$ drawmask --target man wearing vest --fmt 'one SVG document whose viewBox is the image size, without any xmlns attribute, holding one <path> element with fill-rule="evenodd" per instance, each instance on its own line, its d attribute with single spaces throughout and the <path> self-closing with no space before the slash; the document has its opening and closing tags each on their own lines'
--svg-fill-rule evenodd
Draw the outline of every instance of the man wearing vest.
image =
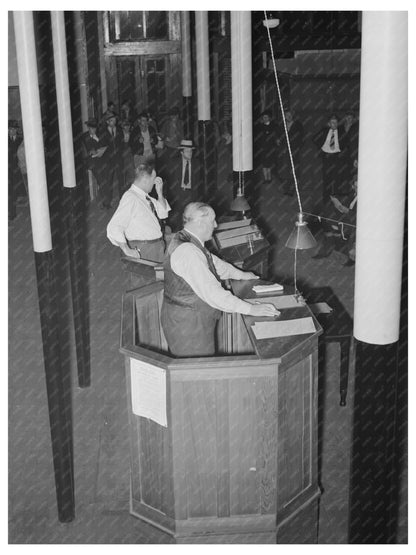
<svg viewBox="0 0 416 555">
<path fill-rule="evenodd" d="M 194 202 L 187 205 L 183 215 L 184 229 L 176 234 L 169 245 L 164 265 L 165 287 L 161 316 L 162 326 L 172 355 L 183 357 L 192 356 L 215 356 L 215 328 L 222 311 L 270 317 L 276 316 L 278 312 L 272 304 L 261 304 L 255 305 L 245 302 L 223 288 L 220 279 L 250 280 L 259 278 L 251 272 L 243 272 L 213 255 L 205 248 L 204 243 L 210 239 L 216 226 L 215 212 L 209 205 L 199 202 Z"/>
<path fill-rule="evenodd" d="M 135 180 L 131 187 L 125 192 L 121 199 L 118 207 L 107 227 L 107 236 L 114 245 L 119 246 L 127 256 L 149 260 L 159 263 L 163 262 L 165 245 L 159 220 L 167 218 L 170 207 L 163 195 L 163 182 L 161 178 L 156 176 L 156 172 L 150 164 L 140 164 L 135 171 Z M 149 195 L 152 190 L 155 185 L 157 200 Z"/>
</svg>

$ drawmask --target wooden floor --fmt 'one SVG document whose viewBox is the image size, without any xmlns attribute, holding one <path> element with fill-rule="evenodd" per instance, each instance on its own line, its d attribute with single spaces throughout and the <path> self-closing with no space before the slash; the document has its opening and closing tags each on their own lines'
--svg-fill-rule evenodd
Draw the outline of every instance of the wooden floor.
<svg viewBox="0 0 416 555">
<path fill-rule="evenodd" d="M 171 537 L 129 515 L 129 452 L 127 428 L 127 408 L 123 358 L 118 352 L 121 296 L 128 284 L 120 263 L 118 250 L 109 243 L 105 235 L 105 228 L 112 212 L 101 211 L 95 203 L 90 205 L 88 221 L 92 380 L 91 388 L 81 389 L 77 388 L 76 371 L 73 361 L 73 383 L 76 519 L 70 524 L 58 523 L 56 506 L 36 286 L 28 205 L 19 207 L 17 217 L 10 229 L 10 323 L 9 423 L 9 543 L 171 543 Z M 339 345 L 332 344 L 327 347 L 326 363 L 320 383 L 322 420 L 321 433 L 321 482 L 323 493 L 320 506 L 319 529 L 319 543 L 347 543 L 348 495 L 354 371 L 351 367 L 349 393 L 346 407 L 339 407 Z M 273 181 L 262 194 L 261 209 L 275 243 L 274 269 L 277 279 L 290 279 L 293 274 L 293 251 L 283 247 L 298 212 L 296 198 L 283 196 Z M 328 259 L 316 260 L 311 258 L 315 251 L 306 251 L 298 255 L 298 282 L 331 286 L 352 315 L 354 268 L 341 266 L 345 259 L 340 253 L 333 253 Z"/>
</svg>

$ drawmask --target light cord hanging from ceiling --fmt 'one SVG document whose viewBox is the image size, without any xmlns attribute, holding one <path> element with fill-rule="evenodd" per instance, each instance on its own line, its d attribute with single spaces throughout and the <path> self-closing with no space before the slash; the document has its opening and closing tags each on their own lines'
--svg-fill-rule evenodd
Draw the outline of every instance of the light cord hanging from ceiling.
<svg viewBox="0 0 416 555">
<path fill-rule="evenodd" d="M 277 70 L 275 62 L 274 51 L 269 27 L 266 26 L 270 48 L 272 62 L 273 64 L 274 73 L 277 89 L 280 107 L 282 116 L 286 139 L 289 154 L 296 192 L 299 208 L 300 213 L 303 213 L 301 201 L 298 186 L 292 153 L 290 143 L 288 131 L 285 118 L 284 111 L 283 103 L 278 79 Z M 268 21 L 267 13 L 264 11 L 265 20 Z"/>
</svg>

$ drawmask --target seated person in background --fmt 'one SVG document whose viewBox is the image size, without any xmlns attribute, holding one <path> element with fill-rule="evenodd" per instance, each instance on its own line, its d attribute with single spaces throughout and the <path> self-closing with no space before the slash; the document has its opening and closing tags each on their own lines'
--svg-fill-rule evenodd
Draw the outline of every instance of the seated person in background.
<svg viewBox="0 0 416 555">
<path fill-rule="evenodd" d="M 170 207 L 163 195 L 163 182 L 160 177 L 156 177 L 156 172 L 150 164 L 140 164 L 135 171 L 135 179 L 133 185 L 123 194 L 118 207 L 107 227 L 107 236 L 113 244 L 120 247 L 125 255 L 136 258 L 141 258 L 157 262 L 163 262 L 165 246 L 160 221 L 167 217 Z M 156 189 L 157 200 L 150 196 L 154 185 Z"/>
<path fill-rule="evenodd" d="M 259 278 L 251 272 L 244 272 L 223 261 L 208 251 L 204 246 L 205 242 L 211 239 L 213 231 L 217 225 L 214 211 L 207 203 L 195 202 L 186 206 L 183 216 L 184 228 L 174 236 L 168 248 L 164 265 L 165 285 L 161 317 L 162 326 L 171 352 L 176 356 L 215 356 L 215 328 L 222 311 L 270 317 L 276 316 L 278 313 L 272 304 L 260 304 L 256 305 L 245 302 L 223 288 L 220 279 L 250 280 Z"/>
<path fill-rule="evenodd" d="M 317 254 L 313 258 L 319 259 L 328 257 L 335 248 L 335 238 L 340 238 L 344 241 L 347 241 L 348 255 L 348 261 L 343 265 L 349 266 L 354 264 L 355 256 L 355 227 L 345 226 L 343 224 L 347 224 L 356 225 L 357 180 L 356 175 L 352 180 L 351 184 L 352 192 L 350 195 L 336 197 L 331 194 L 328 208 L 325 212 L 324 216 L 336 221 L 324 222 L 324 239 Z"/>
</svg>

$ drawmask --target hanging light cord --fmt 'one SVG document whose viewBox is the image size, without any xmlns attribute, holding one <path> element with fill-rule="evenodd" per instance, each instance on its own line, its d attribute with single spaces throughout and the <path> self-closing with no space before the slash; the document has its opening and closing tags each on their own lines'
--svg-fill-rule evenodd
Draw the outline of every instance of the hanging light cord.
<svg viewBox="0 0 416 555">
<path fill-rule="evenodd" d="M 270 49 L 274 72 L 278 95 L 285 133 L 288 150 L 290 159 L 292 172 L 296 191 L 299 208 L 300 213 L 303 213 L 301 201 L 298 186 L 294 164 L 286 122 L 281 94 L 278 78 L 274 55 L 274 51 L 269 27 L 266 25 Z M 267 13 L 264 11 L 265 20 L 268 21 Z"/>
<path fill-rule="evenodd" d="M 316 218 L 320 220 L 324 220 L 339 224 L 339 225 L 348 226 L 354 228 L 358 227 L 357 226 L 353 224 L 351 224 L 337 220 L 329 218 L 323 216 L 310 213 L 306 212 L 303 212 L 304 215 L 308 215 Z"/>
<path fill-rule="evenodd" d="M 297 248 L 295 248 L 294 251 L 294 295 L 296 296 L 298 292 L 297 289 Z M 297 227 L 297 243 L 295 244 L 298 244 L 299 240 L 299 227 Z"/>
</svg>

